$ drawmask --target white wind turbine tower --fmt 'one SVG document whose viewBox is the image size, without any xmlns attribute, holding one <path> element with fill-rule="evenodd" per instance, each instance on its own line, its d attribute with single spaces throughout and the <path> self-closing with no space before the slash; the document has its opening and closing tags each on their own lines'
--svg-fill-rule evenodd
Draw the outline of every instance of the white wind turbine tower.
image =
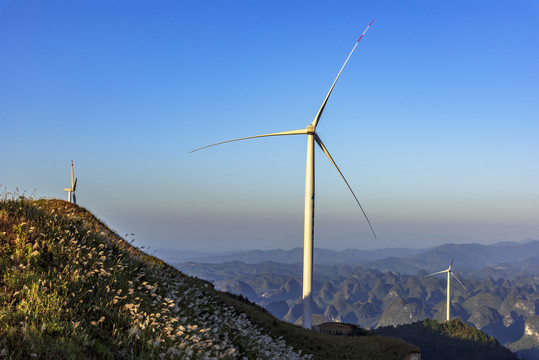
<svg viewBox="0 0 539 360">
<path fill-rule="evenodd" d="M 76 199 L 75 192 L 77 183 L 77 179 L 75 178 L 74 177 L 74 173 L 73 162 L 71 159 L 71 188 L 64 188 L 65 191 L 68 192 L 68 201 L 72 203 L 76 204 Z"/>
<path fill-rule="evenodd" d="M 444 273 L 448 272 L 447 273 L 447 285 L 446 316 L 446 321 L 449 321 L 451 317 L 450 314 L 450 308 L 451 304 L 450 299 L 450 280 L 452 275 L 458 282 L 467 292 L 469 294 L 468 290 L 464 285 L 456 276 L 451 270 L 453 262 L 455 256 L 453 256 L 453 258 L 448 269 L 430 274 L 427 275 L 422 278 L 425 278 L 434 275 Z"/>
<path fill-rule="evenodd" d="M 304 246 L 303 269 L 303 308 L 302 327 L 310 329 L 312 326 L 312 284 L 313 262 L 314 208 L 314 143 L 317 143 L 335 167 L 350 190 L 360 208 L 372 231 L 374 236 L 376 237 L 375 233 L 366 214 L 349 184 L 317 134 L 316 129 L 327 102 L 339 77 L 346 64 L 360 41 L 374 20 L 373 20 L 366 28 L 356 43 L 346 59 L 325 98 L 314 119 L 305 129 L 294 130 L 246 137 L 230 140 L 210 145 L 190 151 L 192 152 L 197 151 L 205 148 L 230 142 L 248 139 L 263 137 L 287 135 L 307 135 L 307 150 L 304 217 Z"/>
</svg>

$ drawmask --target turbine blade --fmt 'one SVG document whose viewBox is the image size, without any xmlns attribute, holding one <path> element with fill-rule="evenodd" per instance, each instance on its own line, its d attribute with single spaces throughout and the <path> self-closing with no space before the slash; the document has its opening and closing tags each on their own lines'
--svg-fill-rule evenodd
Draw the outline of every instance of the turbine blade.
<svg viewBox="0 0 539 360">
<path fill-rule="evenodd" d="M 452 271 L 451 274 L 458 282 L 466 291 L 469 295 L 471 295 L 467 288 L 464 285 Z"/>
<path fill-rule="evenodd" d="M 449 270 L 445 270 L 441 271 L 433 273 L 426 275 L 423 277 L 421 278 L 423 279 L 427 277 L 428 277 L 439 274 L 447 272 Z"/>
<path fill-rule="evenodd" d="M 72 189 L 74 186 L 74 175 L 73 162 L 71 159 L 71 179 Z"/>
<path fill-rule="evenodd" d="M 317 134 L 314 134 L 315 139 L 318 144 L 330 160 L 337 170 L 348 187 L 354 197 L 362 212 L 374 236 L 376 239 L 376 235 L 374 230 L 368 218 L 366 213 L 363 208 L 354 192 L 344 176 L 326 148 L 320 138 Z"/>
<path fill-rule="evenodd" d="M 275 133 L 266 134 L 246 137 L 230 140 L 225 141 L 209 145 L 199 148 L 193 150 L 188 153 L 191 153 L 210 147 L 227 143 L 243 140 L 255 138 L 274 136 L 288 135 L 292 135 L 307 134 L 307 129 L 301 129 L 297 130 L 294 130 Z"/>
<path fill-rule="evenodd" d="M 75 191 L 77 183 L 77 179 L 78 181 L 77 177 L 74 182 L 73 186 L 72 190 L 73 188 L 73 191 Z"/>
<path fill-rule="evenodd" d="M 452 259 L 450 264 L 449 269 L 451 269 L 454 259 L 456 255 L 454 255 Z"/>
<path fill-rule="evenodd" d="M 315 117 L 315 118 L 311 124 L 312 125 L 316 128 L 317 125 L 323 112 L 329 98 L 343 70 L 352 54 L 356 48 L 359 42 L 362 38 L 373 22 L 374 18 L 369 25 L 366 28 L 356 43 L 346 59 L 340 70 L 331 87 L 324 100 L 324 101 Z"/>
<path fill-rule="evenodd" d="M 72 195 L 73 199 L 73 203 L 76 204 L 76 196 L 74 192 L 73 193 Z"/>
</svg>

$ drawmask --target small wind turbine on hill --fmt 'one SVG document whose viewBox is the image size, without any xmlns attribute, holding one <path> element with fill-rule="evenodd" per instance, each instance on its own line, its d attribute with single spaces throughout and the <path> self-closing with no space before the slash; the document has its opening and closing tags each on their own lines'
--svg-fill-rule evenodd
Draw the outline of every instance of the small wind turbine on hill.
<svg viewBox="0 0 539 360">
<path fill-rule="evenodd" d="M 356 43 L 346 59 L 325 98 L 314 119 L 305 129 L 294 130 L 260 135 L 245 137 L 221 142 L 196 149 L 191 151 L 192 152 L 207 148 L 213 146 L 236 141 L 262 137 L 290 135 L 307 135 L 307 151 L 306 174 L 305 190 L 304 225 L 304 247 L 303 270 L 303 309 L 302 326 L 310 329 L 312 326 L 312 287 L 313 253 L 314 215 L 314 143 L 317 143 L 335 167 L 353 195 L 363 214 L 375 238 L 376 236 L 374 230 L 367 216 L 355 194 L 320 138 L 316 132 L 316 128 L 329 98 L 337 81 L 350 57 L 360 41 L 374 20 L 366 27 L 366 28 Z"/>
<path fill-rule="evenodd" d="M 444 273 L 448 272 L 447 273 L 447 294 L 446 307 L 447 305 L 446 314 L 446 320 L 449 321 L 451 317 L 450 316 L 450 308 L 451 304 L 450 299 L 450 280 L 452 275 L 458 282 L 466 291 L 469 294 L 468 290 L 452 271 L 452 266 L 454 259 L 454 255 L 453 258 L 448 269 L 430 274 L 427 275 L 422 278 L 425 278 L 434 275 Z"/>
<path fill-rule="evenodd" d="M 71 159 L 71 188 L 64 188 L 65 191 L 68 192 L 68 201 L 72 203 L 76 204 L 76 199 L 75 192 L 77 183 L 77 179 L 75 178 L 74 177 L 74 173 L 73 162 Z"/>
</svg>

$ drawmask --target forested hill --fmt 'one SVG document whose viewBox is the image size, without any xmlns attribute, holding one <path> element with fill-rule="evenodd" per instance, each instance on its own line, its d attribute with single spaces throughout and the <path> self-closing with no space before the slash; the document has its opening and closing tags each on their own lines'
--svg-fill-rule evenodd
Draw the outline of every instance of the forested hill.
<svg viewBox="0 0 539 360">
<path fill-rule="evenodd" d="M 434 320 L 426 320 L 410 324 L 400 325 L 396 327 L 390 326 L 378 328 L 375 333 L 389 336 L 393 336 L 414 344 L 421 348 L 422 360 L 446 360 L 463 359 L 486 360 L 518 360 L 518 357 L 508 349 L 500 345 L 498 341 L 473 327 L 465 324 L 456 318 L 450 321 L 441 323 Z"/>
</svg>

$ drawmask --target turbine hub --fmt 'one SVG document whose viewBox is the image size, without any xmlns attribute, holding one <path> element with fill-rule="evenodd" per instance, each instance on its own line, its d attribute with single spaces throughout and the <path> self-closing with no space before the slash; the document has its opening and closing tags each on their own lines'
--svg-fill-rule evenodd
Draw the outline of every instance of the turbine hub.
<svg viewBox="0 0 539 360">
<path fill-rule="evenodd" d="M 315 126 L 311 124 L 306 127 L 307 133 L 308 134 L 314 134 L 315 132 Z"/>
</svg>

